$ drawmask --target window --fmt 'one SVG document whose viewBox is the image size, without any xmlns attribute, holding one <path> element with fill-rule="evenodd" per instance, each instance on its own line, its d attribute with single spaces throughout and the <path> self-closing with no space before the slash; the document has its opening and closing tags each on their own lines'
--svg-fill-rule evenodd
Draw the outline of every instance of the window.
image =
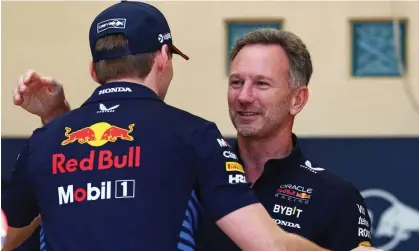
<svg viewBox="0 0 419 251">
<path fill-rule="evenodd" d="M 356 77 L 391 77 L 403 75 L 406 67 L 406 21 L 393 22 L 393 20 L 386 21 L 352 21 L 352 75 Z M 395 40 L 395 36 L 399 36 L 399 38 Z"/>
<path fill-rule="evenodd" d="M 227 67 L 227 71 L 228 73 L 229 64 L 228 59 L 232 48 L 234 44 L 238 39 L 246 34 L 251 31 L 254 30 L 261 28 L 271 28 L 278 29 L 282 28 L 282 21 L 280 20 L 274 20 L 270 21 L 227 21 L 227 31 L 228 35 L 227 42 L 227 53 L 226 57 Z"/>
</svg>

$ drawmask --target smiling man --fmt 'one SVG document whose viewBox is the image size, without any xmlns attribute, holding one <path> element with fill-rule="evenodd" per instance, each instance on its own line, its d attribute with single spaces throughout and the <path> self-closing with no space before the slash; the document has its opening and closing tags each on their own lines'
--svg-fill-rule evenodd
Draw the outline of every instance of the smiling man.
<svg viewBox="0 0 419 251">
<path fill-rule="evenodd" d="M 299 146 L 297 137 L 293 132 L 294 117 L 305 107 L 309 97 L 308 85 L 313 71 L 310 53 L 299 37 L 288 31 L 269 29 L 259 29 L 248 34 L 238 40 L 233 47 L 230 57 L 230 66 L 228 100 L 230 118 L 237 131 L 238 143 L 232 147 L 238 154 L 237 158 L 244 163 L 247 178 L 261 202 L 270 214 L 275 223 L 288 231 L 305 237 L 323 247 L 333 250 L 349 250 L 359 246 L 371 246 L 370 221 L 364 201 L 358 190 L 351 184 L 330 171 L 318 166 L 305 156 Z M 198 239 L 198 250 L 204 251 L 240 250 L 212 221 L 206 220 Z M 235 159 L 235 155 L 228 158 Z"/>
</svg>

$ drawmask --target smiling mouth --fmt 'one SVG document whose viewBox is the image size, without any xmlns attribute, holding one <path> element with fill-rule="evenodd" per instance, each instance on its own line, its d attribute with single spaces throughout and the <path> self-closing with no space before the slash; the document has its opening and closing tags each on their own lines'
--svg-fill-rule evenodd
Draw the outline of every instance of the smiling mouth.
<svg viewBox="0 0 419 251">
<path fill-rule="evenodd" d="M 246 117 L 258 115 L 260 113 L 252 112 L 236 112 L 241 116 L 245 116 Z"/>
</svg>

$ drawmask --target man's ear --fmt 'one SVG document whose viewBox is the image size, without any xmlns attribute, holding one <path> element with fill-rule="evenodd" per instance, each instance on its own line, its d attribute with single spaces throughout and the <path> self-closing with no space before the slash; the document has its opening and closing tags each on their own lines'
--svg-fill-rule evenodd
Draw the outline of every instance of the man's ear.
<svg viewBox="0 0 419 251">
<path fill-rule="evenodd" d="M 306 104 L 308 100 L 309 96 L 308 88 L 305 86 L 303 87 L 299 87 L 292 90 L 290 102 L 290 114 L 294 116 L 298 114 L 304 107 Z"/>
<path fill-rule="evenodd" d="M 158 51 L 155 59 L 156 61 L 158 70 L 160 71 L 164 70 L 167 66 L 171 57 L 171 53 L 169 48 L 168 45 L 164 44 L 160 50 Z"/>
<path fill-rule="evenodd" d="M 90 74 L 93 80 L 99 84 L 101 84 L 98 79 L 94 68 L 94 64 L 93 61 L 90 61 L 89 70 L 90 70 Z"/>
</svg>

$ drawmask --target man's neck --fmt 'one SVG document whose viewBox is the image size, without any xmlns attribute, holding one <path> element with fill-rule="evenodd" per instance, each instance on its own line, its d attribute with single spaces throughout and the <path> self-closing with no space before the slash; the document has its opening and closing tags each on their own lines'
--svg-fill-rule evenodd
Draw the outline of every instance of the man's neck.
<svg viewBox="0 0 419 251">
<path fill-rule="evenodd" d="M 266 162 L 271 159 L 281 159 L 289 155 L 293 148 L 292 133 L 292 126 L 288 126 L 278 131 L 276 134 L 266 138 L 255 139 L 238 135 L 238 149 L 242 160 L 246 168 L 247 178 L 249 182 L 254 182 L 262 175 Z"/>
<path fill-rule="evenodd" d="M 126 77 L 128 78 L 123 78 L 113 79 L 106 82 L 105 84 L 115 82 L 127 82 L 139 84 L 144 85 L 145 81 L 144 79 L 134 78 Z"/>
<path fill-rule="evenodd" d="M 110 80 L 104 84 L 106 84 L 112 82 L 128 82 L 137 84 L 145 86 L 151 89 L 156 95 L 160 96 L 157 88 L 155 84 L 151 84 L 154 83 L 154 82 L 146 78 L 146 79 L 135 78 L 131 78 L 127 77 L 129 78 L 123 78 L 112 80 Z M 164 98 L 165 97 L 161 97 L 163 101 Z"/>
</svg>

